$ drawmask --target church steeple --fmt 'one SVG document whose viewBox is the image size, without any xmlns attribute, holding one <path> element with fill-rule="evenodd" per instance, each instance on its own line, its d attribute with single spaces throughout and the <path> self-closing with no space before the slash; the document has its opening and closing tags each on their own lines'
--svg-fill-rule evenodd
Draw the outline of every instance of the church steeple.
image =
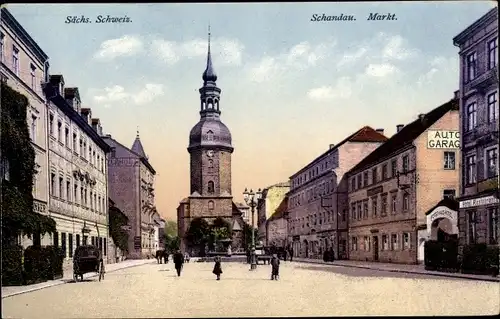
<svg viewBox="0 0 500 319">
<path fill-rule="evenodd" d="M 203 74 L 202 79 L 206 82 L 210 82 L 208 81 L 214 82 L 217 80 L 217 76 L 214 70 L 212 63 L 210 47 L 211 34 L 210 30 L 210 26 L 209 24 L 208 39 L 208 46 L 207 63 L 206 68 Z"/>
<path fill-rule="evenodd" d="M 218 119 L 220 115 L 219 103 L 221 90 L 216 84 L 217 76 L 214 70 L 211 55 L 211 42 L 210 44 L 211 37 L 210 26 L 209 24 L 208 38 L 208 42 L 207 61 L 206 68 L 203 74 L 202 78 L 204 82 L 203 87 L 199 89 L 200 95 L 201 108 L 200 112 L 201 118 L 209 118 Z"/>
</svg>

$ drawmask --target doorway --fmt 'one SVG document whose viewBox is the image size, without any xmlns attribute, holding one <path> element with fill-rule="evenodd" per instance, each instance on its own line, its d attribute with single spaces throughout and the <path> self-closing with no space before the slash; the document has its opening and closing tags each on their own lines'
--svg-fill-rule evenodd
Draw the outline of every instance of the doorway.
<svg viewBox="0 0 500 319">
<path fill-rule="evenodd" d="M 374 261 L 378 261 L 379 259 L 379 247 L 378 236 L 373 236 L 373 259 Z"/>
</svg>

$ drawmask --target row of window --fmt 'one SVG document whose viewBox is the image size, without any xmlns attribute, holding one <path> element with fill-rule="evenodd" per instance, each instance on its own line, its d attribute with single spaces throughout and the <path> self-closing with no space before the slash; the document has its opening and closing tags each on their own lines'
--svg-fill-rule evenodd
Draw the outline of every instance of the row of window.
<svg viewBox="0 0 500 319">
<path fill-rule="evenodd" d="M 74 250 L 81 245 L 88 245 L 88 236 L 84 235 L 81 238 L 79 233 L 75 235 L 75 243 L 73 240 L 74 238 L 72 233 L 58 232 L 53 234 L 53 245 L 56 247 L 61 247 L 65 259 L 67 257 L 72 258 L 73 256 Z M 101 237 L 91 236 L 91 244 L 99 248 L 102 252 L 105 257 L 107 254 L 107 243 L 106 238 Z M 80 244 L 80 239 L 83 241 Z"/>
<path fill-rule="evenodd" d="M 498 53 L 498 48 L 497 50 L 498 42 L 498 37 L 487 42 L 486 45 L 487 58 L 485 68 L 481 65 L 479 65 L 477 57 L 478 57 L 477 52 L 472 52 L 465 57 L 466 73 L 465 83 L 472 81 L 481 74 L 493 68 L 497 65 Z"/>
<path fill-rule="evenodd" d="M 498 91 L 495 91 L 486 95 L 486 99 L 487 103 L 485 111 L 486 112 L 485 116 L 487 123 L 494 123 L 498 120 L 500 109 L 499 111 L 498 95 Z M 482 108 L 478 108 L 478 102 L 474 101 L 467 104 L 466 111 L 466 120 L 465 127 L 466 131 L 471 131 L 475 129 L 478 125 L 478 113 L 481 112 Z"/>
<path fill-rule="evenodd" d="M 494 147 L 485 150 L 484 163 L 484 172 L 481 170 L 483 174 L 479 174 L 479 175 L 485 179 L 493 178 L 499 175 L 499 166 L 498 147 Z M 476 154 L 472 154 L 465 157 L 465 174 L 466 184 L 469 185 L 476 183 L 478 179 L 478 168 L 479 169 L 483 169 L 477 165 L 477 159 Z"/>
<path fill-rule="evenodd" d="M 324 181 L 318 184 L 319 185 L 312 186 L 307 189 L 305 189 L 299 193 L 294 195 L 290 197 L 289 204 L 289 208 L 297 207 L 304 204 L 309 203 L 325 195 L 333 193 L 334 189 L 334 185 L 333 180 L 327 180 L 329 181 Z"/>
<path fill-rule="evenodd" d="M 394 251 L 409 250 L 411 246 L 411 232 L 402 232 L 404 233 L 389 234 L 391 235 L 383 234 L 381 236 L 381 245 L 378 245 L 378 236 L 376 236 L 377 242 L 377 247 L 373 247 L 372 236 L 365 236 L 361 237 L 351 236 L 351 251 L 373 251 L 377 249 L 381 251 Z M 358 237 L 361 240 L 358 244 Z"/>
<path fill-rule="evenodd" d="M 57 125 L 56 127 L 54 114 L 50 113 L 49 116 L 49 135 L 71 150 L 72 149 L 74 153 L 80 155 L 80 157 L 88 161 L 92 166 L 96 167 L 99 171 L 104 173 L 105 167 L 105 155 L 98 147 L 92 144 L 90 138 L 87 145 L 87 139 L 80 135 L 79 138 L 75 127 L 73 130 L 72 139 L 70 139 L 70 126 L 66 125 L 63 125 L 63 121 L 60 119 L 57 120 Z"/>
<path fill-rule="evenodd" d="M 51 172 L 50 195 L 66 201 L 74 203 L 98 212 L 100 214 L 104 214 L 106 210 L 106 202 L 104 194 L 99 194 L 95 191 L 89 188 L 84 182 L 68 177 L 64 178 L 64 175 L 57 176 L 56 172 Z"/>
<path fill-rule="evenodd" d="M 374 218 L 378 216 L 380 211 L 380 216 L 383 217 L 387 215 L 388 211 L 388 194 L 381 194 L 380 196 L 381 200 L 379 202 L 379 195 L 375 196 L 371 198 L 371 207 L 372 217 Z M 351 220 L 359 220 L 368 218 L 369 206 L 369 199 L 364 200 L 351 203 Z M 403 192 L 402 197 L 402 203 L 398 206 L 398 200 L 399 192 L 395 192 L 390 195 L 390 210 L 392 214 L 396 214 L 399 207 L 402 212 L 408 212 L 410 204 L 410 198 L 409 193 Z"/>
<path fill-rule="evenodd" d="M 328 211 L 311 214 L 308 216 L 300 218 L 297 218 L 290 220 L 290 229 L 293 234 L 298 234 L 301 228 L 325 224 L 334 222 L 334 213 L 333 209 Z M 344 210 L 340 216 L 341 223 L 347 221 L 347 212 Z"/>
<path fill-rule="evenodd" d="M 16 45 L 12 45 L 12 51 L 11 70 L 16 76 L 21 77 L 21 72 L 22 74 L 20 63 L 21 59 L 20 58 L 20 50 Z M 31 61 L 30 64 L 30 83 L 25 83 L 29 85 L 32 90 L 39 92 L 39 84 L 41 83 L 41 79 L 37 80 L 36 74 L 37 68 Z M 0 33 L 0 61 L 4 62 L 7 65 L 5 57 L 5 52 L 4 52 L 6 45 L 6 39 L 4 33 Z"/>
<path fill-rule="evenodd" d="M 499 207 L 493 207 L 488 209 L 487 216 L 487 243 L 496 245 L 500 243 L 499 230 Z M 483 222 L 481 219 L 481 215 L 474 210 L 469 210 L 471 211 L 467 211 L 467 236 L 469 244 L 473 244 L 477 242 L 479 236 L 477 228 L 477 224 Z"/>
<path fill-rule="evenodd" d="M 306 171 L 295 177 L 291 180 L 291 189 L 297 188 L 313 179 L 327 171 L 336 168 L 338 165 L 338 150 L 329 154 L 323 159 L 316 164 L 315 166 L 310 168 Z"/>
<path fill-rule="evenodd" d="M 398 158 L 393 158 L 390 162 L 390 172 L 389 169 L 389 163 L 383 163 L 378 166 L 371 168 L 371 173 L 367 170 L 354 176 L 350 180 L 350 191 L 355 191 L 364 187 L 376 184 L 385 180 L 389 178 L 393 178 L 397 176 L 398 170 Z M 409 155 L 406 154 L 402 156 L 402 173 L 405 173 L 409 171 L 410 167 Z"/>
</svg>

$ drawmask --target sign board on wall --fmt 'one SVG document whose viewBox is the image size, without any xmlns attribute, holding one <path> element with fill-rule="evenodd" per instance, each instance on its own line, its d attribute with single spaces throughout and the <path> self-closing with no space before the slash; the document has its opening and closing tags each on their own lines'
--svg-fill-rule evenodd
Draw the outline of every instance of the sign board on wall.
<svg viewBox="0 0 500 319">
<path fill-rule="evenodd" d="M 435 130 L 428 130 L 427 148 L 433 149 L 460 149 L 460 136 L 459 131 Z"/>
<path fill-rule="evenodd" d="M 493 196 L 486 196 L 488 197 L 484 197 L 472 199 L 468 200 L 460 201 L 459 206 L 461 208 L 468 208 L 486 205 L 488 205 L 500 203 L 499 199 Z"/>
</svg>

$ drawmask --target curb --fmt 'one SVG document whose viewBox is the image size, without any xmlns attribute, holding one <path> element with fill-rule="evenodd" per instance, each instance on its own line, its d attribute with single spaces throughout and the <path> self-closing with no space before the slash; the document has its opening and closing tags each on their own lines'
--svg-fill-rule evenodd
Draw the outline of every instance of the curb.
<svg viewBox="0 0 500 319">
<path fill-rule="evenodd" d="M 392 272 L 401 273 L 422 275 L 431 276 L 453 278 L 471 280 L 480 281 L 493 282 L 500 283 L 500 278 L 494 278 L 496 277 L 488 278 L 487 277 L 483 278 L 473 277 L 465 275 L 464 276 L 449 274 L 451 273 L 433 273 L 410 271 L 406 270 L 390 269 L 383 269 L 366 266 L 349 265 L 341 264 L 335 264 L 312 261 L 303 261 L 301 260 L 296 262 L 316 264 L 324 265 L 328 266 L 345 267 L 373 270 L 380 271 Z"/>
<path fill-rule="evenodd" d="M 3 299 L 7 298 L 26 293 L 32 292 L 43 289 L 57 286 L 68 283 L 73 279 L 60 279 L 58 280 L 43 286 L 34 288 L 30 288 L 26 290 L 15 292 L 8 294 L 2 295 L 2 299 Z M 149 263 L 144 263 L 140 264 L 136 264 L 125 267 L 120 268 L 104 272 L 107 273 L 111 273 L 119 270 L 136 267 L 148 264 Z M 84 274 L 84 279 L 93 278 L 99 276 L 96 274 L 92 274 L 94 275 L 85 276 Z"/>
</svg>

